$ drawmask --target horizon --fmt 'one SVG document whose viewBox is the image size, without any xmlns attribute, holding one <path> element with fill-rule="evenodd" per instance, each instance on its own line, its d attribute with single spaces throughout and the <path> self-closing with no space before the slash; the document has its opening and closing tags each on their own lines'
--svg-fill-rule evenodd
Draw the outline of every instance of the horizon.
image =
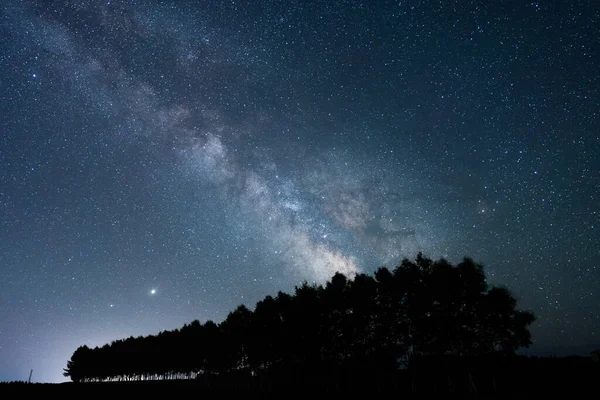
<svg viewBox="0 0 600 400">
<path fill-rule="evenodd" d="M 561 358 L 576 357 L 591 358 L 591 353 L 600 349 L 599 344 L 586 344 L 574 346 L 561 346 L 541 348 L 535 345 L 535 341 L 531 346 L 518 349 L 516 353 L 517 356 L 536 357 L 554 357 Z M 183 325 L 171 328 L 167 328 L 157 332 L 153 332 L 134 336 L 132 335 L 113 339 L 109 342 L 92 345 L 83 342 L 80 346 L 85 345 L 92 349 L 101 347 L 106 344 L 110 344 L 118 340 L 124 340 L 130 338 L 134 338 L 150 336 L 156 336 L 161 332 L 181 329 Z M 64 377 L 60 380 L 56 381 L 37 381 L 33 378 L 31 383 L 66 383 L 72 381 Z M 247 306 L 253 312 L 255 308 L 248 304 L 239 304 Z M 200 321 L 202 324 L 211 320 Z M 212 321 L 219 324 L 223 321 Z M 275 292 L 268 295 L 274 297 Z M 194 321 L 189 321 L 184 324 L 189 324 Z M 25 382 L 27 380 L 17 380 Z M 10 382 L 8 381 L 0 381 L 1 382 Z"/>
</svg>

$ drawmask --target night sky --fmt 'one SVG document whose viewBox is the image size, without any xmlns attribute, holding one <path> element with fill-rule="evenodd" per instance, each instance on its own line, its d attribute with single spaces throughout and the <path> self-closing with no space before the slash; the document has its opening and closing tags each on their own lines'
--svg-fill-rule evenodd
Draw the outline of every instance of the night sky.
<svg viewBox="0 0 600 400">
<path fill-rule="evenodd" d="M 75 348 L 177 328 L 195 319 L 221 321 L 238 303 L 249 305 L 279 290 L 290 291 L 304 280 L 322 283 L 336 272 L 371 272 L 384 265 L 391 267 L 419 252 L 457 262 L 467 255 L 484 264 L 489 283 L 508 286 L 518 299 L 518 307 L 535 312 L 533 354 L 579 354 L 600 346 L 600 9 L 595 1 L 220 1 L 12 1 L 1 2 L 0 19 L 0 380 L 26 380 L 32 368 L 34 381 L 63 381 L 62 371 Z"/>
</svg>

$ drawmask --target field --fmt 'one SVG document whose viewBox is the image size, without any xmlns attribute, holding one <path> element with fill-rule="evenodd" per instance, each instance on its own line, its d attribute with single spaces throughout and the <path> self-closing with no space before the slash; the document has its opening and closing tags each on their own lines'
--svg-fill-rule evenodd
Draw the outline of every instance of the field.
<svg viewBox="0 0 600 400">
<path fill-rule="evenodd" d="M 437 368 L 422 368 L 418 370 L 401 370 L 392 376 L 370 371 L 354 371 L 353 375 L 347 374 L 326 375 L 321 374 L 299 377 L 284 375 L 259 378 L 241 375 L 204 377 L 197 380 L 175 380 L 153 381 L 44 384 L 29 384 L 22 382 L 0 383 L 0 395 L 37 396 L 62 395 L 122 395 L 130 392 L 134 396 L 182 393 L 201 393 L 215 396 L 230 393 L 287 395 L 344 394 L 368 393 L 374 395 L 395 394 L 399 395 L 440 394 L 447 393 L 464 394 L 470 397 L 493 396 L 504 398 L 526 398 L 543 395 L 569 395 L 593 393 L 597 390 L 597 383 L 600 379 L 600 363 L 594 363 L 588 358 L 571 357 L 567 358 L 548 358 L 522 359 L 520 363 L 511 365 L 509 369 L 497 369 L 493 374 L 489 371 L 450 371 Z"/>
</svg>

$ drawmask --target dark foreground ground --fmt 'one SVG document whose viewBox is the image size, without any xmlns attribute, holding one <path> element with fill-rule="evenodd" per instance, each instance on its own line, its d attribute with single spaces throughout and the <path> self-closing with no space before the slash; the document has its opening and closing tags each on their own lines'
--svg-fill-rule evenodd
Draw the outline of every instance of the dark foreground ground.
<svg viewBox="0 0 600 400">
<path fill-rule="evenodd" d="M 410 370 L 401 370 L 394 373 L 385 373 L 368 369 L 331 373 L 316 371 L 297 376 L 281 371 L 268 377 L 259 378 L 241 375 L 204 377 L 197 380 L 177 380 L 122 382 L 45 384 L 29 384 L 21 382 L 0 383 L 0 399 L 27 396 L 84 396 L 83 398 L 111 395 L 124 396 L 159 396 L 198 395 L 219 396 L 234 393 L 250 396 L 321 396 L 334 394 L 346 394 L 356 396 L 364 393 L 376 398 L 389 394 L 402 397 L 410 397 L 414 395 L 449 394 L 459 394 L 468 397 L 529 398 L 577 395 L 596 398 L 600 379 L 600 362 L 593 362 L 590 358 L 570 357 L 561 358 L 522 359 L 515 363 L 496 365 L 493 369 L 479 366 L 468 368 L 442 368 L 438 365 L 422 365 Z"/>
</svg>

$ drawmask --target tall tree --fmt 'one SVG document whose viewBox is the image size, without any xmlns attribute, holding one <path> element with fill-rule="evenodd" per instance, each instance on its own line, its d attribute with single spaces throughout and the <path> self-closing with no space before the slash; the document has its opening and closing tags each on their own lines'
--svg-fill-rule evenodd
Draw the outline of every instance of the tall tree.
<svg viewBox="0 0 600 400">
<path fill-rule="evenodd" d="M 323 379 L 332 373 L 339 377 L 348 370 L 360 370 L 395 371 L 399 362 L 409 366 L 411 359 L 482 356 L 490 353 L 513 354 L 517 349 L 532 344 L 528 328 L 535 320 L 533 313 L 516 309 L 517 301 L 506 288 L 488 287 L 482 266 L 467 257 L 455 266 L 443 259 L 433 261 L 420 254 L 413 260 L 404 260 L 395 269 L 380 268 L 371 276 L 359 273 L 352 280 L 338 272 L 323 286 L 305 282 L 295 288 L 293 295 L 279 292 L 275 298 L 268 296 L 257 303 L 254 312 L 242 305 L 233 310 L 222 323 L 194 321 L 178 329 L 138 338 L 132 337 L 92 349 L 82 346 L 76 349 L 63 372 L 75 382 L 90 381 L 193 378 L 204 375 L 225 374 L 241 376 L 278 374 L 280 381 L 283 374 L 309 377 L 313 380 Z"/>
</svg>

